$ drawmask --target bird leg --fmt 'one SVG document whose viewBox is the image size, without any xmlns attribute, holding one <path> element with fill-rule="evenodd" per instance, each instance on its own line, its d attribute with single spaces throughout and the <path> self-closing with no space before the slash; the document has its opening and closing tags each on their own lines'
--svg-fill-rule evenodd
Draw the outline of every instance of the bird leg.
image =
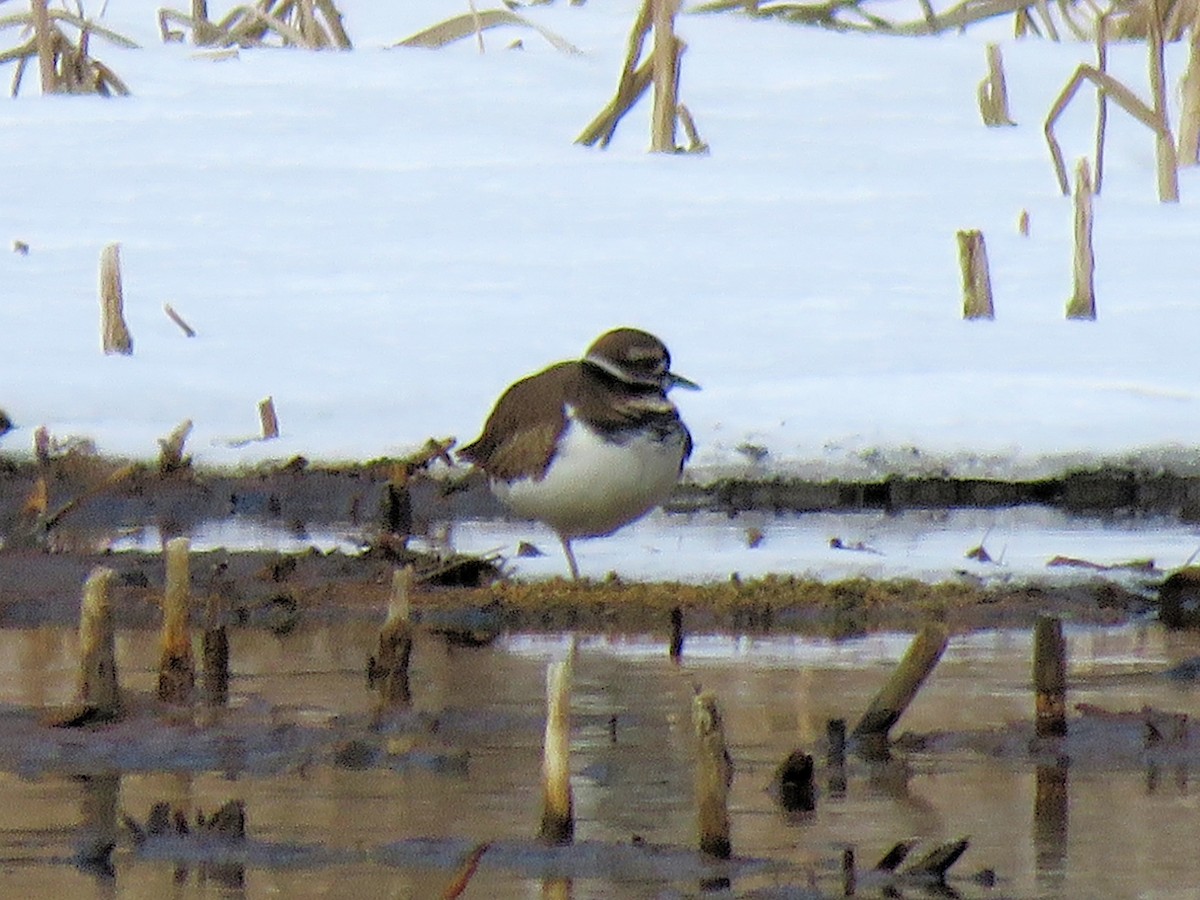
<svg viewBox="0 0 1200 900">
<path fill-rule="evenodd" d="M 570 539 L 564 536 L 560 535 L 560 539 L 569 567 L 572 579 L 576 581 L 580 579 L 579 571 L 571 545 Z"/>
</svg>

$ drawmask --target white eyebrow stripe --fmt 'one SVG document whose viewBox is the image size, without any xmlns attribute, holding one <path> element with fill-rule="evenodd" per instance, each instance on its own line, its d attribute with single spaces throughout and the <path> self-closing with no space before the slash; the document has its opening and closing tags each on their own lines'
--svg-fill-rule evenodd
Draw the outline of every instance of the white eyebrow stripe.
<svg viewBox="0 0 1200 900">
<path fill-rule="evenodd" d="M 589 354 L 583 358 L 588 362 L 623 382 L 640 384 L 654 382 L 645 382 L 631 378 L 628 372 L 617 367 L 609 360 Z"/>
</svg>

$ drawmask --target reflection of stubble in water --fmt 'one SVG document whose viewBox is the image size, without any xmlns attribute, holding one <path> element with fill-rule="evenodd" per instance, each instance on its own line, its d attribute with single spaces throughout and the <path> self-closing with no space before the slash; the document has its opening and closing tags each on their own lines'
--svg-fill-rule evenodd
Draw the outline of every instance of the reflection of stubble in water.
<svg viewBox="0 0 1200 900">
<path fill-rule="evenodd" d="M 879 634 L 844 642 L 785 636 L 741 637 L 689 634 L 679 664 L 670 661 L 666 622 L 660 639 L 580 635 L 571 702 L 571 775 L 576 821 L 575 844 L 558 850 L 537 844 L 546 663 L 567 653 L 565 636 L 502 635 L 487 647 L 462 647 L 418 630 L 412 657 L 412 706 L 381 718 L 365 683 L 366 659 L 377 645 L 379 621 L 303 626 L 280 636 L 261 629 L 232 628 L 229 707 L 186 722 L 149 708 L 158 660 L 153 633 L 124 630 L 117 635 L 122 682 L 133 701 L 132 720 L 102 729 L 49 730 L 30 709 L 66 703 L 74 694 L 75 631 L 56 627 L 0 630 L 0 699 L 8 710 L 0 745 L 0 820 L 15 864 L 6 875 L 16 889 L 67 890 L 75 869 L 38 862 L 73 856 L 87 841 L 107 839 L 117 808 L 139 819 L 164 799 L 193 819 L 233 799 L 244 800 L 251 856 L 243 871 L 245 889 L 267 882 L 294 897 L 326 890 L 437 896 L 471 847 L 490 840 L 469 889 L 502 900 L 570 889 L 573 896 L 643 896 L 639 891 L 692 891 L 706 877 L 728 877 L 738 893 L 785 883 L 837 890 L 841 848 L 853 844 L 860 867 L 871 865 L 902 838 L 919 841 L 912 855 L 967 834 L 971 846 L 950 874 L 964 897 L 980 892 L 965 876 L 993 868 L 1010 897 L 1037 896 L 1052 888 L 1074 896 L 1099 896 L 1200 878 L 1200 866 L 1171 851 L 1198 828 L 1182 803 L 1187 780 L 1159 775 L 1186 770 L 1189 744 L 1162 727 L 1162 740 L 1150 745 L 1138 714 L 1103 715 L 1092 708 L 1137 712 L 1145 706 L 1197 715 L 1200 699 L 1152 673 L 1195 654 L 1195 640 L 1153 628 L 1069 629 L 1069 731 L 1060 754 L 1032 750 L 1034 701 L 1030 675 L 1032 636 L 1028 631 L 957 635 L 892 733 L 897 741 L 888 760 L 867 762 L 850 747 L 840 766 L 831 719 L 856 721 L 905 651 L 912 636 Z M 769 869 L 741 864 L 717 874 L 697 870 L 691 708 L 696 684 L 718 697 L 735 774 L 729 791 L 730 831 L 734 857 L 776 861 Z M 766 789 L 780 763 L 798 748 L 814 760 L 815 809 L 802 817 L 787 813 Z M 178 863 L 119 850 L 112 857 L 122 885 L 149 892 L 171 885 Z M 110 772 L 77 783 L 63 771 L 67 759 L 72 770 Z M 119 783 L 119 788 L 101 797 L 96 785 Z M 1068 802 L 1065 754 L 1072 759 Z"/>
</svg>

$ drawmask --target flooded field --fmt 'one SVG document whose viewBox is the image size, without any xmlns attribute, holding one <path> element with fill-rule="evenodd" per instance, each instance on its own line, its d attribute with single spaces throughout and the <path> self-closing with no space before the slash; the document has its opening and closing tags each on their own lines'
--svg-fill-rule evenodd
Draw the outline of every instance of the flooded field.
<svg viewBox="0 0 1200 900">
<path fill-rule="evenodd" d="M 881 634 L 840 642 L 801 637 L 690 636 L 680 666 L 671 663 L 665 642 L 632 635 L 579 635 L 573 697 L 571 766 L 577 819 L 575 848 L 551 850 L 536 845 L 546 665 L 568 654 L 567 636 L 511 634 L 485 647 L 462 647 L 422 633 L 413 653 L 413 710 L 378 720 L 363 672 L 378 626 L 362 621 L 301 628 L 286 634 L 234 630 L 230 708 L 191 715 L 140 712 L 133 722 L 73 730 L 47 728 L 29 712 L 74 699 L 76 631 L 56 625 L 0 632 L 0 892 L 7 896 L 128 897 L 440 897 L 462 857 L 478 842 L 492 841 L 463 897 L 532 898 L 804 897 L 841 895 L 840 858 L 847 845 L 868 868 L 899 840 L 918 839 L 923 847 L 969 835 L 970 848 L 951 872 L 951 897 L 1191 897 L 1200 878 L 1200 799 L 1192 779 L 1200 764 L 1199 688 L 1163 672 L 1200 653 L 1200 639 L 1150 625 L 1069 628 L 1071 733 L 1060 745 L 1032 743 L 1031 638 L 1026 631 L 996 631 L 954 636 L 944 657 L 893 734 L 901 738 L 890 760 L 870 763 L 851 753 L 843 770 L 825 764 L 826 722 L 839 717 L 853 723 L 909 644 L 910 634 Z M 717 693 L 734 763 L 731 864 L 710 863 L 695 853 L 690 700 L 697 685 Z M 206 852 L 185 840 L 136 846 L 120 836 L 110 872 L 77 863 L 77 854 L 124 813 L 142 822 L 156 801 L 207 814 L 233 798 L 246 804 L 246 844 Z M 785 813 L 768 789 L 776 766 L 797 747 L 815 756 L 818 794 L 813 812 Z M 153 694 L 158 650 L 154 632 L 121 630 L 117 644 L 122 683 L 134 694 Z M 1188 726 L 1150 741 L 1143 707 L 1188 715 Z M 864 873 L 858 895 L 881 895 Z"/>
<path fill-rule="evenodd" d="M 1137 559 L 1167 570 L 1184 564 L 1200 550 L 1200 529 L 1194 523 L 1161 516 L 1079 516 L 1041 505 L 993 509 L 932 509 L 887 513 L 879 511 L 834 511 L 785 514 L 752 511 L 735 516 L 714 512 L 666 513 L 659 511 L 605 539 L 577 541 L 577 554 L 585 575 L 599 579 L 614 570 L 626 579 L 700 581 L 740 576 L 793 573 L 828 579 L 852 577 L 913 577 L 932 581 L 961 576 L 992 582 L 1031 577 L 1069 577 L 1080 570 L 1047 565 L 1056 556 L 1114 567 Z M 525 577 L 542 578 L 566 575 L 566 566 L 555 535 L 537 523 L 490 518 L 441 523 L 413 539 L 413 546 L 426 550 L 453 549 L 463 553 L 503 555 L 511 570 Z M 286 526 L 277 520 L 249 517 L 199 521 L 188 533 L 194 548 L 267 549 L 297 554 L 311 548 L 352 552 L 364 545 L 364 529 L 347 522 Z M 152 525 L 118 530 L 111 528 L 79 529 L 75 532 L 93 548 L 150 551 L 160 548 L 165 535 Z M 981 546 L 987 554 L 967 554 Z"/>
</svg>

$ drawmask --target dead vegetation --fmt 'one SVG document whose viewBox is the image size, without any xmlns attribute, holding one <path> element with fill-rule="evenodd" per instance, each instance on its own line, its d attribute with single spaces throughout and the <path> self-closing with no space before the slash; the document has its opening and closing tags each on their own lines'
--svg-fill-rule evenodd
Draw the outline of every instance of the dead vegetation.
<svg viewBox="0 0 1200 900">
<path fill-rule="evenodd" d="M 998 127 L 1011 126 L 1016 124 L 1012 119 L 1009 111 L 1008 96 L 1000 46 L 989 42 L 987 49 L 988 74 L 980 83 L 977 90 L 978 102 L 984 123 L 990 127 Z"/>
<path fill-rule="evenodd" d="M 352 43 L 342 23 L 342 15 L 332 0 L 261 0 L 257 3 L 237 6 L 215 23 L 209 18 L 207 0 L 193 0 L 190 14 L 162 7 L 158 14 L 160 32 L 165 43 L 184 41 L 186 31 L 190 31 L 193 43 L 203 47 L 223 48 L 236 47 L 245 48 L 265 46 L 294 47 L 311 50 L 334 49 L 348 50 L 352 48 Z"/>
<path fill-rule="evenodd" d="M 963 296 L 963 319 L 994 319 L 994 308 L 985 241 L 982 232 L 977 229 L 959 230 L 956 235 L 962 276 Z"/>
<path fill-rule="evenodd" d="M 474 35 L 480 52 L 485 52 L 483 31 L 502 26 L 514 26 L 533 30 L 558 51 L 573 55 L 581 55 L 582 51 L 563 37 L 508 8 L 476 10 L 473 4 L 470 12 L 448 19 L 431 26 L 396 43 L 394 47 L 438 49 Z"/>
<path fill-rule="evenodd" d="M 669 153 L 684 152 L 704 154 L 710 149 L 700 137 L 691 113 L 679 99 L 680 65 L 686 45 L 675 33 L 674 24 L 679 5 L 678 0 L 644 0 L 629 36 L 628 50 L 613 99 L 576 138 L 578 145 L 607 147 L 620 120 L 652 85 L 654 90 L 651 117 L 651 151 Z M 676 122 L 683 126 L 688 142 L 682 149 L 676 143 Z M 652 49 L 644 53 L 645 42 L 653 33 Z"/>
<path fill-rule="evenodd" d="M 101 253 L 100 264 L 99 289 L 101 310 L 101 340 L 103 353 L 110 354 L 133 355 L 133 340 L 124 316 L 124 300 L 120 265 L 119 244 L 113 243 L 106 246 Z"/>
<path fill-rule="evenodd" d="M 738 12 L 755 17 L 770 18 L 838 31 L 880 33 L 907 36 L 933 35 L 961 30 L 992 19 L 1013 16 L 1014 37 L 1036 36 L 1055 41 L 1067 38 L 1084 41 L 1095 39 L 1101 17 L 1108 19 L 1110 37 L 1119 40 L 1133 40 L 1146 38 L 1156 17 L 1154 0 L 1115 0 L 1106 6 L 1090 0 L 962 0 L 938 12 L 930 0 L 920 0 L 921 18 L 895 21 L 876 11 L 887 4 L 870 0 L 824 0 L 820 2 L 799 2 L 787 0 L 708 0 L 694 7 L 693 12 Z M 1156 21 L 1161 22 L 1167 41 L 1179 40 L 1190 28 L 1200 7 L 1196 0 L 1162 0 Z"/>
<path fill-rule="evenodd" d="M 1100 193 L 1103 180 L 1108 106 L 1110 100 L 1153 133 L 1155 142 L 1157 193 L 1161 203 L 1179 202 L 1179 167 L 1200 164 L 1200 3 L 1195 0 L 1142 0 L 1137 4 L 1115 4 L 1106 11 L 1096 10 L 1089 31 L 1074 25 L 1071 32 L 1080 39 L 1095 37 L 1097 64 L 1079 64 L 1048 112 L 1043 128 L 1060 192 L 1070 194 L 1067 166 L 1055 129 L 1058 122 L 1086 84 L 1095 87 L 1097 99 L 1093 171 L 1088 159 L 1080 159 L 1076 164 L 1073 273 L 1074 287 L 1065 312 L 1068 319 L 1094 320 L 1096 316 L 1092 230 L 1092 197 Z M 959 231 L 964 290 L 964 318 L 991 318 L 993 314 L 981 234 L 976 249 L 972 242 L 977 232 Z M 1107 72 L 1109 35 L 1143 35 L 1148 49 L 1149 99 L 1144 101 L 1135 90 Z M 1012 125 L 999 47 L 988 45 L 988 74 L 978 87 L 978 103 L 984 123 L 990 127 Z M 1164 58 L 1166 41 L 1179 38 L 1187 28 L 1190 32 L 1188 69 L 1181 80 L 1182 110 L 1177 141 L 1169 119 Z M 1044 1 L 1038 9 L 1048 30 L 1053 29 L 1053 20 Z M 1018 34 L 1025 34 L 1028 12 L 1018 14 Z M 1028 235 L 1028 213 L 1022 210 L 1020 232 Z M 1058 5 L 1064 20 L 1072 23 L 1065 0 Z M 1130 25 L 1132 13 L 1140 14 L 1136 25 Z"/>
<path fill-rule="evenodd" d="M 151 839 L 165 836 L 212 835 L 231 842 L 241 842 L 246 840 L 246 817 L 244 801 L 232 799 L 207 818 L 200 809 L 195 812 L 195 825 L 189 825 L 186 811 L 165 801 L 155 803 L 143 824 L 127 814 L 122 814 L 122 822 L 136 846 L 141 846 Z"/>
<path fill-rule="evenodd" d="M 11 92 L 14 97 L 18 94 L 26 67 L 33 61 L 38 65 L 42 94 L 66 93 L 73 94 L 128 95 L 130 90 L 111 68 L 90 54 L 91 36 L 96 35 L 120 47 L 137 48 L 137 44 L 128 38 L 85 17 L 81 6 L 74 12 L 65 9 L 49 8 L 47 0 L 31 0 L 30 11 L 0 17 L 0 29 L 19 27 L 30 36 L 25 42 L 0 54 L 0 63 L 17 62 Z"/>
<path fill-rule="evenodd" d="M 1159 18 L 1153 18 L 1147 39 L 1151 98 L 1149 102 L 1143 101 L 1133 90 L 1107 73 L 1107 19 L 1101 18 L 1097 34 L 1097 65 L 1080 64 L 1047 115 L 1044 130 L 1060 189 L 1065 196 L 1069 193 L 1067 169 L 1055 131 L 1055 125 L 1084 83 L 1091 82 L 1097 88 L 1098 104 L 1095 146 L 1096 165 L 1093 192 L 1099 195 L 1103 179 L 1104 146 L 1107 120 L 1107 101 L 1111 98 L 1121 108 L 1155 134 L 1158 193 L 1161 202 L 1177 202 L 1179 198 L 1178 174 L 1179 160 L 1167 113 L 1164 61 L 1164 34 Z M 1185 136 L 1181 136 L 1181 146 L 1196 146 L 1195 131 L 1200 122 L 1185 117 Z M 1193 41 L 1191 70 L 1200 64 L 1200 45 Z M 1193 95 L 1200 86 L 1194 79 L 1190 85 Z M 1196 109 L 1197 97 L 1185 103 Z"/>
<path fill-rule="evenodd" d="M 1076 173 L 1074 229 L 1073 292 L 1066 309 L 1066 318 L 1094 320 L 1096 316 L 1094 281 L 1094 252 L 1092 236 L 1092 189 L 1090 168 L 1086 160 L 1080 160 Z"/>
</svg>

